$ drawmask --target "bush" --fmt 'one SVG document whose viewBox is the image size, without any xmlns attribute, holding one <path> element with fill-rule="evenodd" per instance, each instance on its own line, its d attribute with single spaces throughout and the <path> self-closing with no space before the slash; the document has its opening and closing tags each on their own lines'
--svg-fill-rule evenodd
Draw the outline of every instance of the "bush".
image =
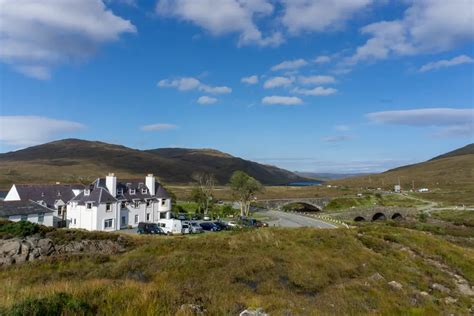
<svg viewBox="0 0 474 316">
<path fill-rule="evenodd" d="M 40 233 L 43 234 L 50 230 L 46 227 L 26 221 L 13 222 L 9 221 L 0 221 L 0 237 L 4 238 L 13 237 L 24 237 L 29 236 Z"/>
<path fill-rule="evenodd" d="M 29 298 L 21 301 L 13 305 L 10 309 L 6 311 L 6 315 L 28 315 L 32 316 L 37 315 L 74 315 L 93 315 L 95 310 L 87 303 L 72 296 L 66 293 L 57 293 L 48 297 L 42 298 Z"/>
</svg>

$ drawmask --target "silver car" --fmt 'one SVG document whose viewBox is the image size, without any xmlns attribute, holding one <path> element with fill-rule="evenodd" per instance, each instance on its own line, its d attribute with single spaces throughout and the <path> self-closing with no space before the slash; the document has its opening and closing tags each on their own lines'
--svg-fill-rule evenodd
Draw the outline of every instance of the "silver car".
<svg viewBox="0 0 474 316">
<path fill-rule="evenodd" d="M 202 227 L 196 222 L 188 222 L 190 233 L 194 234 L 198 233 L 202 233 L 203 231 Z"/>
</svg>

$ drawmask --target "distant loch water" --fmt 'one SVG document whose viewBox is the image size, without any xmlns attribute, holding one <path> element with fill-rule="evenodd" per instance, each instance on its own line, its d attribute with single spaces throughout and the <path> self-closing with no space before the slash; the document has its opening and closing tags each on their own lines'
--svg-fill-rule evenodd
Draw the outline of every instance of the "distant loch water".
<svg viewBox="0 0 474 316">
<path fill-rule="evenodd" d="M 325 182 L 317 180 L 311 180 L 313 181 L 309 181 L 293 182 L 288 184 L 288 186 L 318 186 L 323 184 Z"/>
</svg>

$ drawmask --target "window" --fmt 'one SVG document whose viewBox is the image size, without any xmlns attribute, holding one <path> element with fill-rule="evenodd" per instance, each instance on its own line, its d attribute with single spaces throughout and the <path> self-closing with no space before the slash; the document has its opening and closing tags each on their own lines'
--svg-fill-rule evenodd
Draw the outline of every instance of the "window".
<svg viewBox="0 0 474 316">
<path fill-rule="evenodd" d="M 86 205 L 86 209 L 92 209 L 92 204 L 94 203 L 90 202 L 87 202 Z"/>
<path fill-rule="evenodd" d="M 27 215 L 21 215 L 21 221 L 27 221 L 28 217 Z"/>
<path fill-rule="evenodd" d="M 76 225 L 76 219 L 74 217 L 73 221 L 73 224 Z"/>
<path fill-rule="evenodd" d="M 165 206 L 166 202 L 166 199 L 162 199 L 161 204 L 163 206 Z"/>
<path fill-rule="evenodd" d="M 135 208 L 139 208 L 140 202 L 141 201 L 134 201 L 134 206 Z"/>
<path fill-rule="evenodd" d="M 111 204 L 112 203 L 106 203 L 106 212 L 111 212 L 112 211 Z"/>
<path fill-rule="evenodd" d="M 39 213 L 38 216 L 38 223 L 43 223 L 44 221 L 44 213 Z"/>
<path fill-rule="evenodd" d="M 130 189 L 130 191 L 129 191 L 131 195 L 132 195 L 136 194 L 136 190 L 134 189 Z"/>
<path fill-rule="evenodd" d="M 151 204 L 151 200 L 147 199 L 146 201 L 146 205 L 148 208 Z"/>
<path fill-rule="evenodd" d="M 146 221 L 150 221 L 150 213 L 147 213 L 146 216 Z"/>
<path fill-rule="evenodd" d="M 122 190 L 121 188 L 117 190 L 117 195 L 123 195 L 123 188 Z"/>
<path fill-rule="evenodd" d="M 112 228 L 113 224 L 113 219 L 107 219 L 105 220 L 104 221 L 104 229 L 108 229 Z"/>
<path fill-rule="evenodd" d="M 139 219 L 139 216 L 137 215 L 135 215 L 134 222 L 137 223 L 138 223 Z"/>
<path fill-rule="evenodd" d="M 125 208 L 126 207 L 126 203 L 127 202 L 123 201 L 121 203 L 121 208 Z"/>
<path fill-rule="evenodd" d="M 146 194 L 147 193 L 147 189 L 146 188 L 142 188 L 141 192 L 143 193 L 141 194 Z"/>
<path fill-rule="evenodd" d="M 90 194 L 90 189 L 86 189 L 85 188 L 84 193 L 85 196 L 89 196 Z"/>
<path fill-rule="evenodd" d="M 160 219 L 166 219 L 166 212 L 160 212 Z"/>
<path fill-rule="evenodd" d="M 121 219 L 121 225 L 124 226 L 127 224 L 126 221 L 126 216 L 122 216 Z"/>
</svg>

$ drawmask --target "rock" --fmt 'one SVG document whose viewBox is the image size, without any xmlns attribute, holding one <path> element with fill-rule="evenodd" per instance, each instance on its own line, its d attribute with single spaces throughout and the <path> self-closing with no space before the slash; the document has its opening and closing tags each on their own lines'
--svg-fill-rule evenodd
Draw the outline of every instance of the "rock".
<svg viewBox="0 0 474 316">
<path fill-rule="evenodd" d="M 397 290 L 401 290 L 403 288 L 402 284 L 401 284 L 398 282 L 394 281 L 390 281 L 389 283 L 388 281 L 388 285 L 393 289 Z"/>
<path fill-rule="evenodd" d="M 205 315 L 203 314 L 207 311 L 202 306 L 195 304 L 185 304 L 181 305 L 178 313 L 180 314 L 191 315 Z"/>
<path fill-rule="evenodd" d="M 459 300 L 452 297 L 446 297 L 445 299 L 444 297 L 444 302 L 447 304 L 452 304 L 457 302 Z"/>
<path fill-rule="evenodd" d="M 37 244 L 39 248 L 40 252 L 42 256 L 50 256 L 55 250 L 54 245 L 51 239 L 46 238 L 44 239 L 40 239 Z"/>
<path fill-rule="evenodd" d="M 436 290 L 443 293 L 450 293 L 450 289 L 442 285 L 437 283 L 433 283 L 430 287 L 432 290 Z"/>
<path fill-rule="evenodd" d="M 420 296 L 425 297 L 429 297 L 429 293 L 425 292 L 426 291 L 422 291 L 418 294 L 420 294 Z"/>
<path fill-rule="evenodd" d="M 0 245 L 0 253 L 7 254 L 7 255 L 10 254 L 12 255 L 20 253 L 19 252 L 21 247 L 21 243 L 20 242 L 15 240 L 16 241 L 8 241 Z"/>
<path fill-rule="evenodd" d="M 376 281 L 384 280 L 385 278 L 379 273 L 377 272 L 375 273 L 369 277 L 369 280 Z"/>
<path fill-rule="evenodd" d="M 268 314 L 264 312 L 265 311 L 261 308 L 258 308 L 254 310 L 250 309 L 247 309 L 243 311 L 238 315 L 240 316 L 268 316 Z"/>
</svg>

